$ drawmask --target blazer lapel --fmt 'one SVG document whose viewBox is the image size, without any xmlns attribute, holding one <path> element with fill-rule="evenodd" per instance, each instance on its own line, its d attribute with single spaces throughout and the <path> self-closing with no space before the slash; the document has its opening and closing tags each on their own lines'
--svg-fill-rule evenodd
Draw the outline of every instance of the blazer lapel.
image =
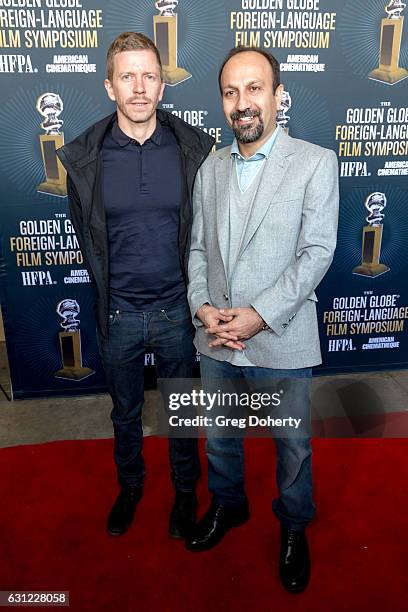
<svg viewBox="0 0 408 612">
<path fill-rule="evenodd" d="M 227 268 L 229 241 L 229 191 L 232 166 L 232 160 L 229 154 L 227 156 L 219 157 L 215 166 L 216 208 L 216 227 L 218 243 L 220 252 L 224 267 L 225 276 L 227 277 Z"/>
<path fill-rule="evenodd" d="M 285 176 L 288 164 L 288 157 L 294 152 L 290 144 L 290 139 L 283 130 L 279 135 L 276 141 L 269 159 L 265 163 L 259 185 L 257 190 L 248 222 L 242 236 L 238 257 L 243 253 L 262 221 L 272 201 L 277 190 Z"/>
</svg>

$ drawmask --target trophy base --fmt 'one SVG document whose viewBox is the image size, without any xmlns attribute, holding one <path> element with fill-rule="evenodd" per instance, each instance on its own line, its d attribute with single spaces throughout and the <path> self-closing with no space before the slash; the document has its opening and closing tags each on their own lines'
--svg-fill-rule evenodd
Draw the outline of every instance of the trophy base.
<svg viewBox="0 0 408 612">
<path fill-rule="evenodd" d="M 44 182 L 37 186 L 37 190 L 38 192 L 56 196 L 61 197 L 67 197 L 66 185 L 57 185 L 46 182 Z"/>
<path fill-rule="evenodd" d="M 95 373 L 95 371 L 90 368 L 84 367 L 75 368 L 69 367 L 64 367 L 56 372 L 54 375 L 55 378 L 59 378 L 63 379 L 79 381 L 82 380 Z"/>
<path fill-rule="evenodd" d="M 353 274 L 361 275 L 371 277 L 376 277 L 389 271 L 390 269 L 389 267 L 383 264 L 378 264 L 370 266 L 362 264 L 358 266 L 353 269 Z"/>
<path fill-rule="evenodd" d="M 368 78 L 386 83 L 392 85 L 397 83 L 407 78 L 408 78 L 408 71 L 403 68 L 397 68 L 396 70 L 388 71 L 384 70 L 380 68 L 378 68 L 369 73 Z"/>
<path fill-rule="evenodd" d="M 188 71 L 179 67 L 174 68 L 170 69 L 163 68 L 163 79 L 166 84 L 172 86 L 176 85 L 188 79 L 192 76 Z"/>
</svg>

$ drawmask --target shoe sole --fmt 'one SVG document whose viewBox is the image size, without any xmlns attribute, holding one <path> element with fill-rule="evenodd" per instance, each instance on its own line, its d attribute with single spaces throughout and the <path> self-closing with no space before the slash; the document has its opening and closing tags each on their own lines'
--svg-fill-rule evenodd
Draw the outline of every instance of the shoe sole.
<svg viewBox="0 0 408 612">
<path fill-rule="evenodd" d="M 308 582 L 304 587 L 300 587 L 295 589 L 291 588 L 289 588 L 281 581 L 280 581 L 282 585 L 286 591 L 287 592 L 294 594 L 300 594 L 304 592 L 307 588 L 309 584 L 309 580 Z"/>
<path fill-rule="evenodd" d="M 112 530 L 107 527 L 106 531 L 108 534 L 109 535 L 113 537 L 119 537 L 127 532 L 131 525 L 133 521 L 132 521 L 120 531 L 116 531 Z"/>
<path fill-rule="evenodd" d="M 310 571 L 307 577 L 307 581 L 305 585 L 296 588 L 292 588 L 285 584 L 280 574 L 279 576 L 281 584 L 286 591 L 293 594 L 300 594 L 304 592 L 307 588 L 310 582 Z"/>
</svg>

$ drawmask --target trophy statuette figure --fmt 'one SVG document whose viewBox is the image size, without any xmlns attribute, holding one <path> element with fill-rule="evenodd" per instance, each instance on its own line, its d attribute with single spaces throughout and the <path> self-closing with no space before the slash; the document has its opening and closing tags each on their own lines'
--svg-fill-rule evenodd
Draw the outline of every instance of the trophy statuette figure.
<svg viewBox="0 0 408 612">
<path fill-rule="evenodd" d="M 178 27 L 177 15 L 174 11 L 180 0 L 159 0 L 154 3 L 156 8 L 160 13 L 160 15 L 154 15 L 153 19 L 154 29 L 154 42 L 159 51 L 162 63 L 163 73 L 163 79 L 166 84 L 173 86 L 178 84 L 188 79 L 192 76 L 188 71 L 182 68 L 177 65 Z"/>
<path fill-rule="evenodd" d="M 287 133 L 290 131 L 287 125 L 291 117 L 286 114 L 290 109 L 292 105 L 291 97 L 289 92 L 285 90 L 282 94 L 281 105 L 278 111 L 276 119 L 276 123 Z"/>
<path fill-rule="evenodd" d="M 381 19 L 381 28 L 379 66 L 368 74 L 368 78 L 393 85 L 401 81 L 408 77 L 408 71 L 404 68 L 399 66 L 400 52 L 404 18 L 402 13 L 406 6 L 406 4 L 400 0 L 390 0 L 389 4 L 384 7 L 388 17 Z"/>
<path fill-rule="evenodd" d="M 389 4 L 385 6 L 385 10 L 387 13 L 388 18 L 394 19 L 398 19 L 400 18 L 403 11 L 406 6 L 406 4 L 400 0 L 390 0 Z"/>
<path fill-rule="evenodd" d="M 56 310 L 57 314 L 63 319 L 60 324 L 64 331 L 59 332 L 59 341 L 63 367 L 53 375 L 57 378 L 80 381 L 94 373 L 93 369 L 82 366 L 81 335 L 79 327 L 80 321 L 76 318 L 81 310 L 76 300 L 70 299 L 64 299 L 58 303 Z"/>
<path fill-rule="evenodd" d="M 56 154 L 56 150 L 64 145 L 64 135 L 60 132 L 63 122 L 59 116 L 63 110 L 63 102 L 58 94 L 48 92 L 41 95 L 37 100 L 36 107 L 39 113 L 45 118 L 41 125 L 45 132 L 39 136 L 42 156 L 45 172 L 46 180 L 37 187 L 37 191 L 48 194 L 63 197 L 67 196 L 66 185 L 66 172 Z"/>
<path fill-rule="evenodd" d="M 365 206 L 369 213 L 366 219 L 368 225 L 363 228 L 362 255 L 362 263 L 353 269 L 353 273 L 364 276 L 375 277 L 387 272 L 391 269 L 383 264 L 379 263 L 381 248 L 383 226 L 382 221 L 384 217 L 383 210 L 386 206 L 387 200 L 385 194 L 380 192 L 375 192 L 366 197 Z"/>
</svg>

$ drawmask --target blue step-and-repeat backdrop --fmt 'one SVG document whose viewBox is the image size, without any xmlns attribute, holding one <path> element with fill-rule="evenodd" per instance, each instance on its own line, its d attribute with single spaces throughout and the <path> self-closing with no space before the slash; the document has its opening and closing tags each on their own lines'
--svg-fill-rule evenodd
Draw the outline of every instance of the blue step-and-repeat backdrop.
<svg viewBox="0 0 408 612">
<path fill-rule="evenodd" d="M 335 150 L 339 160 L 341 202 L 338 245 L 332 267 L 317 291 L 323 365 L 315 371 L 323 373 L 405 367 L 408 363 L 408 283 L 408 23 L 404 23 L 405 3 L 398 0 L 127 0 L 0 0 L 0 223 L 1 227 L 0 262 L 1 299 L 14 397 L 87 392 L 104 388 L 104 379 L 96 345 L 90 281 L 69 218 L 64 175 L 54 150 L 114 109 L 103 88 L 106 51 L 111 41 L 122 31 L 141 31 L 156 40 L 167 66 L 163 108 L 215 136 L 217 148 L 231 143 L 232 135 L 224 121 L 217 84 L 218 68 L 228 50 L 237 45 L 263 46 L 280 60 L 285 94 L 277 121 L 292 135 Z M 154 355 L 146 355 L 146 366 L 154 363 Z"/>
</svg>

